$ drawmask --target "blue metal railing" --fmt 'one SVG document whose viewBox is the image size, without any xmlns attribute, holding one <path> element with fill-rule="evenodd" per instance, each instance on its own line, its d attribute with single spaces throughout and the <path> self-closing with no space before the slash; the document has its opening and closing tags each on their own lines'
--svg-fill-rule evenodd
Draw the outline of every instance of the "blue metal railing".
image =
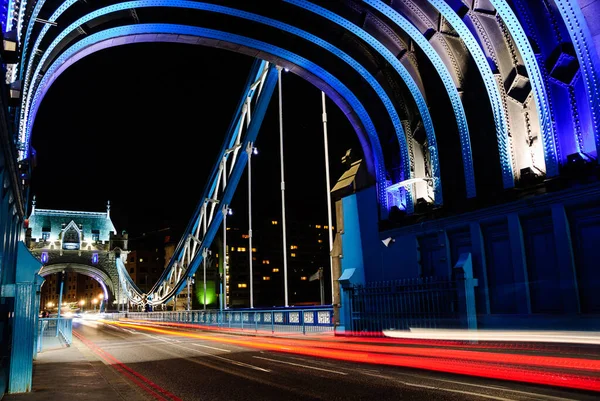
<svg viewBox="0 0 600 401">
<path fill-rule="evenodd" d="M 162 322 L 194 325 L 200 327 L 209 327 L 226 330 L 231 329 L 253 332 L 264 332 L 279 333 L 286 332 L 307 334 L 306 333 L 328 332 L 334 329 L 332 307 L 320 308 L 292 309 L 271 309 L 217 310 L 176 311 L 160 312 L 129 312 L 115 317 L 125 317 L 129 319 L 153 322 Z"/>
<path fill-rule="evenodd" d="M 42 318 L 38 319 L 38 329 L 37 352 L 42 352 L 45 343 L 44 339 L 55 338 L 69 346 L 72 344 L 72 318 L 64 318 Z"/>
<path fill-rule="evenodd" d="M 355 286 L 348 289 L 351 311 L 349 332 L 359 335 L 381 335 L 382 331 L 391 329 L 400 330 L 407 330 L 411 328 L 460 328 L 461 324 L 457 281 L 448 277 L 428 277 L 369 283 L 363 286 Z"/>
</svg>

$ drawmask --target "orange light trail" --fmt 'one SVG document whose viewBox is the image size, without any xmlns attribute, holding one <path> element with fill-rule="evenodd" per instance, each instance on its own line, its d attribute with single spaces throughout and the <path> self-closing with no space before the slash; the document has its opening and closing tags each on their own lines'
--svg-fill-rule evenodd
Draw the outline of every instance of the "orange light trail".
<svg viewBox="0 0 600 401">
<path fill-rule="evenodd" d="M 217 342 L 264 350 L 354 362 L 414 368 L 450 373 L 571 388 L 596 391 L 600 391 L 600 378 L 586 375 L 582 371 L 600 372 L 600 361 L 580 358 L 545 357 L 526 355 L 492 353 L 432 348 L 419 348 L 395 347 L 320 341 L 293 340 L 277 338 L 262 339 L 255 337 L 251 340 L 241 339 L 236 337 L 228 338 L 216 337 L 204 334 L 171 330 L 130 323 L 103 321 L 103 323 L 163 334 Z M 533 367 L 571 369 L 579 372 L 568 373 L 554 370 L 540 370 Z"/>
</svg>

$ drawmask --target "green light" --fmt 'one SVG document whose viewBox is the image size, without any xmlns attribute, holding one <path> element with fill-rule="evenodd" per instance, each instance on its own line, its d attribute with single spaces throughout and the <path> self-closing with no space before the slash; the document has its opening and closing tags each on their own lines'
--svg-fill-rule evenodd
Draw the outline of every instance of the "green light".
<svg viewBox="0 0 600 401">
<path fill-rule="evenodd" d="M 206 285 L 207 287 L 206 300 L 207 306 L 216 302 L 216 298 L 215 283 L 212 281 L 207 281 Z M 197 282 L 196 287 L 196 292 L 195 294 L 199 304 L 203 306 L 204 300 L 204 290 L 202 282 Z"/>
</svg>

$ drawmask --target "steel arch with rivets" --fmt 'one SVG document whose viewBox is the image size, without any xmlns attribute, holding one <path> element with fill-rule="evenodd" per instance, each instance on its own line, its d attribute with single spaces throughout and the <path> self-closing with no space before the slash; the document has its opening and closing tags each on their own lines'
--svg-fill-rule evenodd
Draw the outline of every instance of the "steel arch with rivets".
<svg viewBox="0 0 600 401">
<path fill-rule="evenodd" d="M 59 75 L 74 62 L 99 49 L 141 41 L 179 42 L 217 47 L 247 54 L 290 69 L 322 90 L 346 113 L 360 140 L 368 169 L 376 184 L 382 220 L 394 206 L 413 214 L 413 205 L 419 198 L 437 208 L 512 189 L 526 169 L 539 177 L 557 177 L 571 154 L 577 154 L 589 160 L 597 159 L 600 146 L 600 62 L 589 25 L 595 17 L 583 14 L 577 0 L 478 0 L 467 3 L 457 0 L 397 0 L 391 3 L 377 0 L 355 0 L 323 1 L 285 0 L 273 2 L 156 0 L 120 2 L 111 0 L 100 5 L 69 0 L 59 4 L 47 1 L 29 2 L 15 0 L 7 2 L 3 30 L 17 29 L 21 52 L 19 63 L 9 66 L 9 79 L 22 81 L 22 100 L 16 113 L 21 160 L 29 158 L 30 140 L 36 113 L 46 92 Z M 433 183 L 431 189 L 417 184 L 397 185 L 406 179 L 425 178 Z M 182 286 L 171 279 L 170 296 Z M 57 26 L 34 22 L 41 17 Z M 462 160 L 462 172 L 453 167 L 457 160 Z M 392 196 L 388 188 L 402 189 Z M 186 272 L 173 270 L 175 275 L 186 276 Z M 189 226 L 198 229 L 198 220 Z"/>
</svg>

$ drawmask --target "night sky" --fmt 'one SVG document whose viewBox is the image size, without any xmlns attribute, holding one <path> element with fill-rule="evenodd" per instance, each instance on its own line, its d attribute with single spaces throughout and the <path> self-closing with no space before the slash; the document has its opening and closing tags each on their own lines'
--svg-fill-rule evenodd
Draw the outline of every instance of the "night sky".
<svg viewBox="0 0 600 401">
<path fill-rule="evenodd" d="M 68 69 L 54 84 L 42 102 L 33 131 L 32 143 L 37 153 L 37 168 L 33 171 L 31 195 L 36 194 L 38 208 L 93 211 L 104 211 L 108 200 L 112 201 L 111 216 L 118 231 L 127 230 L 132 236 L 170 226 L 178 234 L 185 227 L 201 195 L 238 101 L 252 62 L 251 58 L 223 50 L 178 44 L 143 43 L 108 49 L 89 56 Z M 320 91 L 301 78 L 284 72 L 283 81 L 284 134 L 287 218 L 325 223 L 327 218 Z M 260 155 L 253 157 L 253 207 L 255 220 L 277 218 L 281 216 L 278 114 L 278 98 L 276 89 L 256 143 Z M 328 101 L 330 157 L 332 187 L 343 172 L 340 159 L 350 147 L 360 156 L 361 150 L 353 130 L 346 118 L 333 102 Z M 234 210 L 232 224 L 247 225 L 247 181 L 245 172 L 231 206 Z"/>
</svg>

